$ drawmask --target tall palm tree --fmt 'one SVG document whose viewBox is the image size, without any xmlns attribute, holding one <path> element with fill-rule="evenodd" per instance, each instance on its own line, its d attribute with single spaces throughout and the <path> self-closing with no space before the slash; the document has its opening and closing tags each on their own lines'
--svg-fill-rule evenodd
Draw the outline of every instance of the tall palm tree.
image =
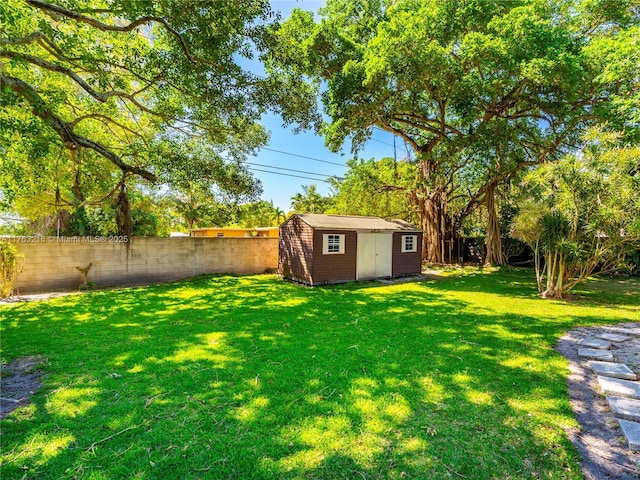
<svg viewBox="0 0 640 480">
<path fill-rule="evenodd" d="M 297 193 L 291 198 L 292 202 L 291 206 L 296 213 L 323 213 L 327 207 L 329 199 L 318 193 L 316 183 L 308 186 L 302 186 L 303 193 Z"/>
<path fill-rule="evenodd" d="M 286 220 L 286 214 L 283 210 L 278 207 L 274 206 L 272 212 L 272 224 L 273 226 L 277 226 L 279 225 Z"/>
</svg>

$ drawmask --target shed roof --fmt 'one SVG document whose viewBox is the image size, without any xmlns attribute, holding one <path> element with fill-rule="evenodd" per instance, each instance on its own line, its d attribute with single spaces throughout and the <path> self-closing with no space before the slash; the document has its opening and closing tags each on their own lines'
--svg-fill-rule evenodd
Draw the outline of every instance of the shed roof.
<svg viewBox="0 0 640 480">
<path fill-rule="evenodd" d="M 309 225 L 314 228 L 322 229 L 345 230 L 365 230 L 388 231 L 397 231 L 420 232 L 421 230 L 409 223 L 405 221 L 397 219 L 385 219 L 378 217 L 350 216 L 342 215 L 307 214 L 297 214 L 296 216 Z"/>
</svg>

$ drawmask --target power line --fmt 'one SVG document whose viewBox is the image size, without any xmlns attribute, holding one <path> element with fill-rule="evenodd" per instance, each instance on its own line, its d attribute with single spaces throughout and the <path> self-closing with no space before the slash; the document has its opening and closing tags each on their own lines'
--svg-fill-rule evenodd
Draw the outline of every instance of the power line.
<svg viewBox="0 0 640 480">
<path fill-rule="evenodd" d="M 373 138 L 369 139 L 385 145 L 393 147 L 393 145 L 389 143 Z"/>
<path fill-rule="evenodd" d="M 326 177 L 329 178 L 336 178 L 337 180 L 341 180 L 344 178 L 334 175 L 330 175 L 311 172 L 270 165 L 262 164 L 254 162 L 245 161 L 241 162 L 248 165 L 265 167 L 278 170 L 283 170 L 293 172 Z M 250 167 L 248 167 L 250 171 L 255 171 L 274 174 L 279 175 L 306 179 L 328 183 L 328 180 L 324 179 L 309 177 L 277 172 Z M 229 162 L 236 163 L 229 159 L 224 159 Z"/>
<path fill-rule="evenodd" d="M 321 176 L 326 177 L 328 178 L 333 176 L 334 175 L 329 175 L 312 172 L 304 171 L 293 169 L 282 167 L 257 163 L 251 162 L 245 162 L 249 165 L 252 165 L 282 170 L 313 175 Z"/>
<path fill-rule="evenodd" d="M 324 160 L 306 156 L 301 155 L 283 151 L 269 148 L 265 147 L 261 149 L 265 150 L 283 154 L 292 156 L 311 160 L 329 164 L 340 166 L 345 168 L 349 168 L 346 165 L 334 162 Z"/>
<path fill-rule="evenodd" d="M 394 144 L 392 145 L 373 138 L 370 139 L 393 147 L 394 149 L 394 155 L 395 157 L 396 141 L 396 135 L 392 134 L 392 133 L 377 126 L 373 126 L 373 128 L 382 132 L 388 133 L 392 135 L 393 136 Z M 411 160 L 411 152 L 406 140 L 406 139 L 402 138 L 403 142 L 406 153 L 406 157 L 410 162 Z"/>
<path fill-rule="evenodd" d="M 328 180 L 309 177 L 291 174 L 276 172 L 265 170 L 254 168 L 250 168 L 251 171 L 255 171 L 274 174 L 284 176 L 298 178 L 306 179 L 310 180 L 323 182 L 326 183 L 330 183 Z"/>
</svg>

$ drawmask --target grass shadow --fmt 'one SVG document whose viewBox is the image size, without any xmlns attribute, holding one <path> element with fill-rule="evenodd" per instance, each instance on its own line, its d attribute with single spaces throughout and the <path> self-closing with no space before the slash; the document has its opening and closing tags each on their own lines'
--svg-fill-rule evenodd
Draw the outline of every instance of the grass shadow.
<svg viewBox="0 0 640 480">
<path fill-rule="evenodd" d="M 272 276 L 238 277 L 201 277 L 191 281 L 146 288 L 101 292 L 3 309 L 3 357 L 40 353 L 49 358 L 44 390 L 34 397 L 34 404 L 3 420 L 2 470 L 6 478 L 36 477 L 151 478 L 444 478 L 463 475 L 469 478 L 519 478 L 539 475 L 580 479 L 576 454 L 563 431 L 573 420 L 566 393 L 566 361 L 552 350 L 557 338 L 574 325 L 632 321 L 639 313 L 631 300 L 628 310 L 611 309 L 619 291 L 599 296 L 599 302 L 549 302 L 518 291 L 532 281 L 524 272 L 502 272 L 388 286 L 372 283 L 310 288 L 281 282 Z"/>
</svg>

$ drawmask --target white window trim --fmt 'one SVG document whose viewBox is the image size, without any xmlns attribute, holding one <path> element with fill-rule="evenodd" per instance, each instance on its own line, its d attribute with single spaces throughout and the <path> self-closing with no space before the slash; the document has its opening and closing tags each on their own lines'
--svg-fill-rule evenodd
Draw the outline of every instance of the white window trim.
<svg viewBox="0 0 640 480">
<path fill-rule="evenodd" d="M 415 235 L 402 235 L 401 240 L 402 240 L 401 245 L 401 251 L 402 253 L 406 253 L 417 252 L 417 242 L 418 236 L 414 234 Z M 413 237 L 413 248 L 411 249 L 406 249 L 406 241 L 407 237 Z"/>
<path fill-rule="evenodd" d="M 345 250 L 345 234 L 323 234 L 323 240 L 322 253 L 325 255 L 344 254 Z M 339 237 L 339 251 L 335 252 L 329 252 L 329 236 L 334 236 Z"/>
</svg>

